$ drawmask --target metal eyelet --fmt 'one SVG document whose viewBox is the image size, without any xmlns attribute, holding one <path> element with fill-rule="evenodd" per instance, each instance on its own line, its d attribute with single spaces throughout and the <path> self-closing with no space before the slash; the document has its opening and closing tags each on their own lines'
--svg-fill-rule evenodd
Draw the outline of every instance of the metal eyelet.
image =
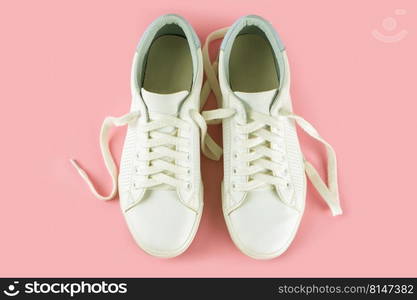
<svg viewBox="0 0 417 300">
<path fill-rule="evenodd" d="M 237 175 L 235 174 L 237 174 L 237 169 L 235 167 L 233 170 L 233 174 Z"/>
<path fill-rule="evenodd" d="M 186 185 L 186 189 L 189 190 L 191 190 L 192 186 L 192 184 L 191 183 L 187 183 Z"/>
</svg>

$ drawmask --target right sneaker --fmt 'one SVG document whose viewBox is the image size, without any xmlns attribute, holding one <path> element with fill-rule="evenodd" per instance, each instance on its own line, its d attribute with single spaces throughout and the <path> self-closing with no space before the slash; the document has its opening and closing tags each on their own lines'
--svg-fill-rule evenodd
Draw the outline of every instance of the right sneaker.
<svg viewBox="0 0 417 300">
<path fill-rule="evenodd" d="M 257 16 L 241 17 L 230 29 L 219 30 L 208 37 L 203 53 L 207 78 L 217 98 L 221 108 L 206 115 L 206 120 L 223 119 L 224 173 L 222 188 L 223 211 L 227 226 L 233 241 L 242 252 L 251 257 L 258 259 L 269 259 L 279 256 L 288 248 L 295 236 L 303 214 L 306 195 L 306 185 L 305 172 L 328 205 L 334 215 L 342 214 L 338 193 L 336 167 L 336 156 L 330 145 L 321 138 L 316 130 L 306 121 L 293 113 L 290 94 L 290 72 L 286 51 L 277 34 L 269 22 Z M 296 123 L 311 136 L 326 146 L 328 158 L 328 186 L 324 183 L 313 166 L 304 159 L 300 148 L 295 125 Z M 212 66 L 208 57 L 208 46 L 210 41 L 223 37 L 218 62 L 219 84 L 216 77 L 216 68 Z"/>
<path fill-rule="evenodd" d="M 164 15 L 153 22 L 145 32 L 134 55 L 131 77 L 132 100 L 130 113 L 118 118 L 110 117 L 104 121 L 100 136 L 100 145 L 105 163 L 113 181 L 113 191 L 107 196 L 100 195 L 83 169 L 73 159 L 72 162 L 97 198 L 107 200 L 114 198 L 119 190 L 121 208 L 129 229 L 137 244 L 146 252 L 156 257 L 174 257 L 185 251 L 195 236 L 201 218 L 203 206 L 203 188 L 200 170 L 200 144 L 205 155 L 213 159 L 219 159 L 221 150 L 206 134 L 206 123 L 200 113 L 200 97 L 203 75 L 202 55 L 199 40 L 189 23 L 177 15 Z M 120 176 L 109 149 L 109 131 L 111 126 L 128 125 L 120 167 Z"/>
</svg>

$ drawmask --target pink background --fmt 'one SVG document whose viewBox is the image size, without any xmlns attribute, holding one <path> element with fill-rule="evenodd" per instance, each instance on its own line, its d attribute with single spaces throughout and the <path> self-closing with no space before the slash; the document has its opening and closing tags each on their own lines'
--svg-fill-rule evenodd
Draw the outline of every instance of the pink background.
<svg viewBox="0 0 417 300">
<path fill-rule="evenodd" d="M 417 1 L 337 1 L 327 0 L 305 1 L 219 1 L 137 1 L 0 1 L 0 84 L 2 143 L 0 160 L 2 196 L 0 202 L 0 276 L 417 276 L 416 212 L 417 208 L 416 186 L 417 146 L 415 139 L 417 100 L 416 77 L 417 29 Z M 229 238 L 221 212 L 220 187 L 223 164 L 202 158 L 205 187 L 205 210 L 199 231 L 189 250 L 178 258 L 167 260 L 156 259 L 142 252 L 133 242 L 120 212 L 118 200 L 103 203 L 93 197 L 68 161 L 72 156 L 79 159 L 104 192 L 110 188 L 98 144 L 98 134 L 103 118 L 108 115 L 122 115 L 128 111 L 130 103 L 129 76 L 134 49 L 144 29 L 157 16 L 171 12 L 178 13 L 190 21 L 203 40 L 211 30 L 229 25 L 240 16 L 251 13 L 262 15 L 276 26 L 287 48 L 292 69 L 292 92 L 295 111 L 313 123 L 337 151 L 339 162 L 340 187 L 345 215 L 332 218 L 328 209 L 309 183 L 306 213 L 295 241 L 285 254 L 273 261 L 256 261 L 241 254 Z M 304 151 L 317 165 L 323 167 L 322 148 L 301 134 Z M 373 28 L 389 35 L 407 29 L 408 35 L 398 43 L 383 43 L 372 37 Z M 112 146 L 115 155 L 119 160 L 125 128 L 113 133 Z M 384 30 L 381 21 L 390 15 L 396 19 L 398 26 L 390 32 Z M 220 140 L 220 127 L 214 127 L 211 132 Z M 406 9 L 406 15 L 395 16 L 395 9 Z"/>
</svg>

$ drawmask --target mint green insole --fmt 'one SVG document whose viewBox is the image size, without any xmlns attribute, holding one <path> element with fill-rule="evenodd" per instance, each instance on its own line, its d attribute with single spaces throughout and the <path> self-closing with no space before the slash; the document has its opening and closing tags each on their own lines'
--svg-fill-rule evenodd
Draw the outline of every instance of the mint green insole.
<svg viewBox="0 0 417 300">
<path fill-rule="evenodd" d="M 193 73 L 192 59 L 188 43 L 186 39 L 182 37 L 174 35 L 164 35 L 155 40 L 150 47 L 147 58 L 144 75 L 143 86 L 147 91 L 162 94 L 168 94 L 191 89 Z"/>
<path fill-rule="evenodd" d="M 272 49 L 268 41 L 261 36 L 254 34 L 242 34 L 235 39 L 231 51 L 229 63 L 229 71 L 231 90 L 236 91 L 245 92 L 249 93 L 266 91 L 279 88 L 279 83 L 278 74 Z"/>
</svg>

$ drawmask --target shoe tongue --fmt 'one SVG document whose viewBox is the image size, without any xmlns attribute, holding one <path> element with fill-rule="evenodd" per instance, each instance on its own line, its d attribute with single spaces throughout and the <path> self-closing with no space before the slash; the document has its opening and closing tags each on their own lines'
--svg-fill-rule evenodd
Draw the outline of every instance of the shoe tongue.
<svg viewBox="0 0 417 300">
<path fill-rule="evenodd" d="M 269 115 L 270 112 L 270 108 L 272 103 L 275 98 L 274 96 L 275 96 L 277 89 L 267 91 L 250 93 L 242 92 L 235 92 L 235 95 L 253 110 L 260 113 L 267 114 Z"/>
<path fill-rule="evenodd" d="M 164 114 L 175 116 L 177 116 L 179 112 L 179 109 L 184 99 L 188 96 L 189 92 L 187 91 L 182 91 L 174 93 L 168 94 L 162 94 L 150 92 L 142 88 L 141 90 L 142 98 L 145 103 L 147 107 L 150 118 L 152 119 L 153 113 Z"/>
</svg>

